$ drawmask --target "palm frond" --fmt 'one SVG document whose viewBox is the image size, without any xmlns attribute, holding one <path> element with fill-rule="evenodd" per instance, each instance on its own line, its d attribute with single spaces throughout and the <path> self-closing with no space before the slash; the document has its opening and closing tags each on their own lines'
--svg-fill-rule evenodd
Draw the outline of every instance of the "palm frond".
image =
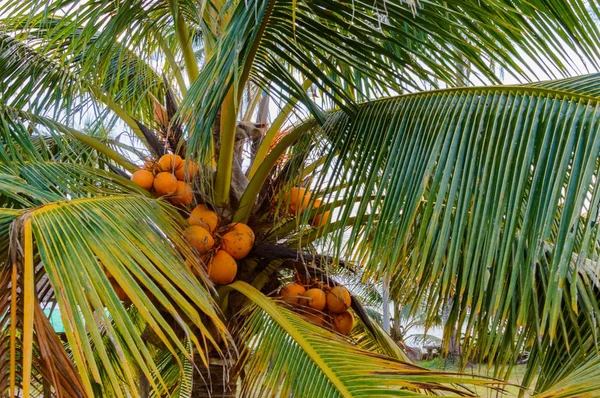
<svg viewBox="0 0 600 398">
<path fill-rule="evenodd" d="M 550 386 L 541 393 L 532 396 L 535 398 L 551 398 L 590 397 L 594 397 L 600 389 L 600 358 L 596 352 L 592 352 L 588 360 L 577 368 L 572 370 L 561 379 L 557 381 L 554 385 Z"/>
<path fill-rule="evenodd" d="M 562 73 L 569 69 L 570 59 L 562 45 L 592 62 L 597 46 L 598 29 L 593 22 L 594 8 L 587 10 L 581 0 L 568 5 L 556 2 L 512 2 L 510 7 L 498 4 L 482 4 L 470 1 L 421 3 L 416 11 L 404 2 L 391 4 L 383 1 L 361 2 L 352 1 L 331 3 L 325 0 L 315 2 L 264 0 L 238 3 L 216 52 L 189 91 L 185 103 L 188 109 L 204 109 L 191 122 L 191 153 L 205 157 L 210 140 L 210 129 L 228 90 L 235 90 L 239 99 L 247 78 L 263 89 L 282 92 L 284 97 L 299 99 L 318 118 L 322 117 L 319 109 L 298 81 L 306 79 L 313 83 L 315 91 L 346 112 L 355 113 L 355 102 L 390 92 L 402 92 L 419 86 L 421 79 L 436 87 L 439 81 L 451 84 L 463 84 L 468 78 L 463 71 L 471 69 L 478 78 L 496 80 L 494 72 L 489 66 L 489 59 L 522 76 L 527 63 L 521 56 L 522 51 L 550 75 L 556 66 Z"/>
<path fill-rule="evenodd" d="M 90 134 L 82 132 L 49 118 L 34 113 L 0 105 L 0 136 L 2 140 L 0 148 L 0 159 L 4 163 L 32 161 L 70 161 L 79 160 L 86 157 L 92 157 L 98 162 L 102 161 L 104 165 L 111 164 L 122 167 L 131 172 L 137 168 L 126 156 L 135 157 L 136 152 L 131 150 L 119 143 L 112 144 L 113 148 L 109 143 Z M 78 141 L 84 152 L 74 157 L 69 156 L 72 152 L 73 140 Z"/>
<path fill-rule="evenodd" d="M 599 330 L 596 315 L 599 311 L 600 295 L 600 282 L 596 262 L 574 256 L 570 268 L 564 295 L 565 299 L 560 309 L 562 316 L 560 327 L 560 332 L 555 339 L 550 339 L 547 335 L 535 342 L 532 338 L 527 370 L 524 376 L 524 383 L 531 383 L 537 374 L 535 390 L 539 392 L 556 391 L 556 385 L 562 381 L 571 386 L 565 391 L 573 391 L 573 396 L 576 388 L 587 389 L 589 372 L 592 371 L 591 365 L 598 362 L 598 340 Z M 548 248 L 546 254 L 540 261 L 541 266 L 538 279 L 543 287 L 548 285 L 549 269 L 547 265 L 551 252 Z M 542 303 L 546 296 L 552 292 L 539 293 L 538 303 Z M 573 301 L 578 305 L 579 313 L 573 314 Z M 538 368 L 543 370 L 539 373 L 535 372 Z"/>
<path fill-rule="evenodd" d="M 81 198 L 132 193 L 142 196 L 148 195 L 148 193 L 132 182 L 118 175 L 104 171 L 98 168 L 82 166 L 76 164 L 45 162 L 5 164 L 0 166 L 0 205 L 11 207 L 31 207 L 59 201 Z M 14 206 L 7 206 L 10 202 Z"/>
<path fill-rule="evenodd" d="M 552 343 L 564 338 L 566 346 L 572 345 L 590 324 L 596 341 L 598 312 L 593 278 L 575 278 L 586 258 L 596 265 L 600 254 L 597 217 L 600 192 L 598 183 L 600 139 L 597 98 L 578 92 L 578 79 L 570 79 L 558 89 L 531 86 L 470 88 L 419 93 L 362 104 L 355 118 L 339 112 L 332 115 L 322 130 L 313 130 L 314 141 L 326 141 L 315 156 L 328 155 L 320 175 L 319 170 L 308 176 L 312 192 L 326 192 L 323 199 L 331 204 L 345 199 L 331 223 L 324 228 L 336 256 L 365 265 L 365 274 L 376 277 L 392 274 L 392 292 L 399 305 L 411 304 L 415 310 L 423 303 L 430 317 L 437 317 L 439 308 L 452 305 L 446 332 L 467 328 L 467 356 L 486 353 L 500 364 L 513 363 L 522 348 L 540 339 L 540 351 L 535 355 L 545 355 Z M 308 227 L 310 216 L 304 213 L 299 225 L 310 233 L 301 235 L 301 245 L 309 243 L 315 232 Z M 549 358 L 541 371 L 552 380 L 558 369 Z M 589 77 L 581 77 L 581 82 L 595 81 Z M 588 317 L 588 323 L 582 323 L 580 316 Z M 496 370 L 511 371 L 499 365 Z"/>
<path fill-rule="evenodd" d="M 148 92 L 162 98 L 165 92 L 163 81 L 158 72 L 146 60 L 119 42 L 115 36 L 109 44 L 106 38 L 97 35 L 87 36 L 84 28 L 77 26 L 81 21 L 68 14 L 62 18 L 42 16 L 31 17 L 27 22 L 37 21 L 37 26 L 24 25 L 17 14 L 0 21 L 0 64 L 2 68 L 0 74 L 3 90 L 0 98 L 5 105 L 46 115 L 58 119 L 67 115 L 73 120 L 77 114 L 89 116 L 92 111 L 100 115 L 105 106 L 114 103 L 132 117 L 144 121 L 152 121 L 152 102 Z"/>
<path fill-rule="evenodd" d="M 461 391 L 450 384 L 457 383 L 488 384 L 491 380 L 486 380 L 428 371 L 402 361 L 363 350 L 342 337 L 312 324 L 290 310 L 283 307 L 243 282 L 237 281 L 229 286 L 245 295 L 254 305 L 247 310 L 247 318 L 240 329 L 239 339 L 246 344 L 242 364 L 245 374 L 242 387 L 242 396 L 288 396 L 291 392 L 295 396 L 426 396 L 418 391 L 424 388 L 441 391 L 451 391 L 461 395 Z"/>
<path fill-rule="evenodd" d="M 405 351 L 405 347 L 393 340 L 389 334 L 385 332 L 379 323 L 374 318 L 369 315 L 371 322 L 371 328 L 367 328 L 363 322 L 358 318 L 357 325 L 353 328 L 351 336 L 358 346 L 370 352 L 373 352 L 399 360 L 410 363 L 411 361 Z"/>
<path fill-rule="evenodd" d="M 138 387 L 136 383 L 138 368 L 149 381 L 159 380 L 151 386 L 157 391 L 167 392 L 156 364 L 136 325 L 132 323 L 120 296 L 115 291 L 113 284 L 117 283 L 140 313 L 143 320 L 154 332 L 177 362 L 182 354 L 190 360 L 193 352 L 182 343 L 183 335 L 191 339 L 193 348 L 204 362 L 210 349 L 220 351 L 211 331 L 226 339 L 226 330 L 220 319 L 210 294 L 208 278 L 201 270 L 201 284 L 192 273 L 190 267 L 200 267 L 198 260 L 183 240 L 181 230 L 184 221 L 172 207 L 159 201 L 130 196 L 111 196 L 50 203 L 26 212 L 14 222 L 20 222 L 31 231 L 30 256 L 38 258 L 52 288 L 72 351 L 72 355 L 88 395 L 92 395 L 92 389 L 113 391 L 116 396 L 137 395 Z M 118 360 L 110 360 L 107 344 L 114 346 L 114 352 L 118 353 Z M 25 301 L 31 293 L 36 298 L 39 292 L 34 288 L 21 293 Z M 30 331 L 25 323 L 24 333 L 37 333 L 36 326 Z M 102 373 L 107 374 L 104 385 L 99 385 Z M 109 342 L 103 338 L 103 329 L 110 338 Z M 209 324 L 214 325 L 214 330 L 208 331 Z M 21 269 L 28 269 L 26 260 Z"/>
<path fill-rule="evenodd" d="M 526 84 L 529 87 L 536 87 L 545 88 L 556 91 L 562 91 L 570 93 L 575 93 L 587 96 L 594 97 L 600 96 L 600 74 L 596 73 L 592 74 L 564 79 L 539 82 Z"/>
</svg>

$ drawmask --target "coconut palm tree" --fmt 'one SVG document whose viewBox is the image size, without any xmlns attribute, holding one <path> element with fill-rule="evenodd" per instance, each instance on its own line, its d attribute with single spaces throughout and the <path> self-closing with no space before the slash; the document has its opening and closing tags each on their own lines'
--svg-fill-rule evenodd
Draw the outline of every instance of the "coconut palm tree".
<svg viewBox="0 0 600 398">
<path fill-rule="evenodd" d="M 490 385 L 489 379 L 426 371 L 410 363 L 402 349 L 370 319 L 358 295 L 350 300 L 357 327 L 349 339 L 332 316 L 311 309 L 318 300 L 279 299 L 281 287 L 291 282 L 328 290 L 354 277 L 367 286 L 387 279 L 395 304 L 425 308 L 431 320 L 449 305 L 446 344 L 457 330 L 464 331 L 463 359 L 494 365 L 496 378 L 508 377 L 523 349 L 531 352 L 524 384 L 538 397 L 592 396 L 600 387 L 598 346 L 599 286 L 599 110 L 600 75 L 572 77 L 580 64 L 596 68 L 600 34 L 594 22 L 600 10 L 584 1 L 413 1 L 249 0 L 241 2 L 5 0 L 0 13 L 0 316 L 0 392 L 10 396 L 296 396 L 419 396 L 434 393 L 473 395 L 460 384 Z M 252 229 L 251 251 L 234 262 L 225 249 L 241 224 Z M 171 177 L 157 184 L 154 174 L 181 166 L 181 190 L 173 192 Z M 191 239 L 187 218 L 198 204 L 204 215 L 189 219 L 207 230 L 200 240 Z M 498 87 L 497 66 L 526 84 Z M 150 173 L 148 191 L 129 179 L 141 167 Z M 59 310 L 65 332 L 57 332 L 48 319 Z M 536 71 L 561 80 L 527 83 Z"/>
</svg>

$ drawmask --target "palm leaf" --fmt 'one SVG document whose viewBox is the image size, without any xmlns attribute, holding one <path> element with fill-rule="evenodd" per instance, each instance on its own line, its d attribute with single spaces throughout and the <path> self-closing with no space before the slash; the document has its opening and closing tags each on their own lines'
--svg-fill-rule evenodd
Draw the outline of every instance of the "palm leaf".
<svg viewBox="0 0 600 398">
<path fill-rule="evenodd" d="M 599 379 L 600 359 L 596 353 L 592 353 L 590 358 L 584 363 L 577 368 L 573 369 L 554 385 L 550 386 L 542 393 L 532 396 L 536 398 L 549 398 L 590 397 L 594 397 L 600 389 Z"/>
<path fill-rule="evenodd" d="M 242 389 L 242 396 L 287 396 L 291 393 L 296 396 L 424 396 L 417 390 L 424 388 L 461 394 L 460 390 L 449 385 L 453 383 L 471 383 L 481 385 L 489 384 L 489 380 L 465 378 L 455 375 L 431 372 L 401 361 L 362 350 L 340 336 L 311 324 L 290 310 L 278 305 L 244 282 L 238 281 L 229 286 L 245 295 L 255 305 L 247 310 L 247 318 L 240 329 L 239 340 L 246 343 L 242 364 L 245 374 Z"/>
<path fill-rule="evenodd" d="M 9 207 L 31 207 L 37 205 L 47 204 L 53 202 L 84 197 L 133 193 L 140 195 L 148 195 L 146 191 L 130 181 L 119 176 L 93 167 L 80 166 L 75 164 L 46 162 L 31 162 L 0 166 L 0 204 Z"/>
<path fill-rule="evenodd" d="M 116 396 L 137 395 L 136 377 L 138 367 L 148 380 L 159 379 L 151 386 L 157 391 L 165 391 L 165 386 L 150 352 L 140 337 L 140 330 L 132 322 L 103 269 L 108 271 L 138 309 L 142 318 L 154 331 L 176 360 L 183 352 L 189 359 L 191 354 L 181 341 L 181 334 L 189 336 L 199 356 L 205 360 L 208 350 L 217 345 L 207 328 L 209 322 L 222 337 L 226 334 L 207 287 L 207 276 L 202 276 L 203 284 L 199 284 L 191 273 L 190 266 L 199 266 L 198 261 L 181 237 L 182 219 L 170 206 L 157 201 L 129 196 L 111 196 L 52 203 L 27 212 L 24 219 L 19 219 L 33 234 L 32 256 L 39 257 L 54 293 L 72 351 L 73 359 L 81 376 L 87 394 L 91 395 L 94 388 L 112 390 Z M 119 355 L 117 361 L 109 358 L 107 346 L 113 345 Z M 101 372 L 107 375 L 104 383 L 93 385 L 101 380 Z M 105 340 L 100 329 L 110 336 L 110 344 Z M 33 333 L 29 329 L 24 325 L 24 333 Z M 33 353 L 24 351 L 24 358 Z M 35 288 L 30 294 L 39 295 Z M 192 333 L 189 324 L 196 328 Z M 23 297 L 27 300 L 27 291 Z"/>
<path fill-rule="evenodd" d="M 446 328 L 446 340 L 456 330 L 467 329 L 465 356 L 486 353 L 489 360 L 498 362 L 497 371 L 510 373 L 512 368 L 499 365 L 513 363 L 521 349 L 541 339 L 538 355 L 547 355 L 548 348 L 562 338 L 568 353 L 585 361 L 584 352 L 574 353 L 571 349 L 589 326 L 596 342 L 598 309 L 593 278 L 576 278 L 584 258 L 596 263 L 599 257 L 597 210 L 600 197 L 598 186 L 600 135 L 597 98 L 578 92 L 586 81 L 591 94 L 597 78 L 583 77 L 556 84 L 561 90 L 534 86 L 471 88 L 424 92 L 362 104 L 355 118 L 340 112 L 331 115 L 322 130 L 313 130 L 314 141 L 327 141 L 316 156 L 327 155 L 323 168 L 327 173 L 308 175 L 313 192 L 326 192 L 323 199 L 329 203 L 344 202 L 335 220 L 324 229 L 336 256 L 364 264 L 369 277 L 392 275 L 392 292 L 399 305 L 410 304 L 415 310 L 422 301 L 432 321 L 439 309 L 451 304 L 450 318 Z M 554 379 L 560 367 L 556 365 L 557 351 L 544 361 L 539 380 Z M 299 227 L 310 233 L 298 236 L 296 245 L 309 244 L 315 234 L 307 225 L 311 215 L 299 216 Z"/>
<path fill-rule="evenodd" d="M 367 351 L 376 353 L 396 359 L 401 361 L 410 363 L 411 361 L 405 352 L 405 348 L 391 338 L 389 334 L 385 332 L 379 323 L 370 314 L 371 328 L 366 327 L 364 323 L 359 319 L 357 325 L 353 328 L 351 336 L 358 346 Z"/>
<path fill-rule="evenodd" d="M 347 112 L 354 113 L 356 100 L 364 100 L 391 89 L 400 92 L 418 87 L 421 79 L 437 87 L 437 80 L 451 84 L 462 84 L 466 78 L 464 71 L 471 68 L 477 77 L 495 79 L 494 72 L 489 68 L 486 56 L 519 75 L 523 74 L 524 61 L 519 50 L 523 51 L 548 73 L 553 74 L 553 69 L 545 64 L 549 61 L 564 72 L 570 60 L 560 43 L 564 43 L 576 53 L 591 59 L 597 45 L 598 32 L 591 18 L 596 9 L 586 10 L 583 2 L 578 1 L 567 6 L 552 2 L 512 2 L 511 7 L 467 1 L 421 3 L 416 11 L 405 3 L 372 2 L 368 3 L 352 1 L 331 3 L 325 0 L 315 2 L 264 0 L 238 3 L 216 52 L 189 91 L 185 103 L 188 109 L 205 109 L 194 117 L 191 124 L 191 153 L 203 157 L 208 153 L 211 126 L 228 91 L 233 89 L 240 103 L 242 90 L 248 78 L 259 87 L 298 99 L 319 119 L 322 114 L 295 77 L 309 80 L 322 95 Z M 485 56 L 482 48 L 490 51 Z"/>
<path fill-rule="evenodd" d="M 93 102 L 107 103 L 107 99 L 117 104 L 130 115 L 142 121 L 151 121 L 152 102 L 148 92 L 160 97 L 164 96 L 164 86 L 160 75 L 149 63 L 150 54 L 140 55 L 130 50 L 117 40 L 109 25 L 106 32 L 99 31 L 93 22 L 83 27 L 78 25 L 83 21 L 68 13 L 65 17 L 47 16 L 48 9 L 37 15 L 16 13 L 0 21 L 4 26 L 0 36 L 0 64 L 2 68 L 0 79 L 4 83 L 3 104 L 23 109 L 28 108 L 37 113 L 43 112 L 59 117 L 61 111 L 67 109 L 72 118 L 77 110 L 87 114 L 94 111 Z M 139 43 L 139 48 L 150 50 L 147 43 Z M 82 9 L 81 13 L 85 15 L 89 10 Z"/>
<path fill-rule="evenodd" d="M 94 154 L 99 159 L 103 159 L 106 165 L 112 163 L 122 167 L 129 171 L 134 171 L 137 167 L 122 154 L 106 143 L 90 134 L 79 131 L 49 118 L 31 112 L 0 106 L 0 136 L 3 140 L 0 150 L 0 159 L 3 163 L 46 160 L 47 161 L 58 161 L 69 155 L 69 141 L 77 140 L 89 155 Z M 125 150 L 124 153 L 131 156 L 131 151 Z M 121 149 L 119 145 L 114 145 L 117 149 Z"/>
</svg>

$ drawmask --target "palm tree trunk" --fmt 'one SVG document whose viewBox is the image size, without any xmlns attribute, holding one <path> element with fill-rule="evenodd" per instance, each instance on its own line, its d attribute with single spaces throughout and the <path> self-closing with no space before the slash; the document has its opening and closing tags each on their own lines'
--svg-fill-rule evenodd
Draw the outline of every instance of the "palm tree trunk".
<svg viewBox="0 0 600 398">
<path fill-rule="evenodd" d="M 390 307 L 389 292 L 389 279 L 385 275 L 383 283 L 383 293 L 382 297 L 383 305 L 383 328 L 386 333 L 390 334 L 390 311 L 389 305 Z"/>
<path fill-rule="evenodd" d="M 191 398 L 236 398 L 237 383 L 239 376 L 231 364 L 231 361 L 218 358 L 211 358 L 208 370 L 202 363 L 197 363 L 194 370 L 193 381 L 194 379 Z"/>
<path fill-rule="evenodd" d="M 141 370 L 139 373 L 139 379 L 140 387 L 139 385 L 140 394 L 140 398 L 148 398 L 150 395 L 151 388 L 149 382 Z"/>
</svg>

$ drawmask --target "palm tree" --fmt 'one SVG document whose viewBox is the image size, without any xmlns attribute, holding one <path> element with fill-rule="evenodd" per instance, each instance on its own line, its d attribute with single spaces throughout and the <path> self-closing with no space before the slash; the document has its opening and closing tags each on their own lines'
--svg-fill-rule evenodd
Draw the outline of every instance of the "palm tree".
<svg viewBox="0 0 600 398">
<path fill-rule="evenodd" d="M 304 307 L 276 299 L 281 286 L 295 279 L 327 288 L 352 275 L 369 285 L 388 278 L 393 302 L 413 308 L 425 307 L 430 320 L 449 305 L 446 344 L 456 330 L 464 330 L 463 359 L 495 365 L 495 376 L 508 378 L 521 351 L 531 351 L 524 386 L 533 386 L 536 397 L 592 396 L 600 387 L 598 242 L 599 176 L 598 74 L 567 78 L 581 64 L 596 66 L 600 34 L 594 22 L 599 10 L 583 1 L 411 1 L 249 0 L 241 2 L 4 0 L 0 18 L 0 279 L 1 392 L 14 396 L 291 396 L 419 396 L 434 392 L 470 395 L 458 384 L 489 385 L 490 380 L 428 371 L 411 364 L 404 353 L 369 317 L 356 295 L 351 304 L 358 325 L 353 340 L 334 331 L 330 322 Z M 256 237 L 251 253 L 238 261 L 235 282 L 215 286 L 206 271 L 214 252 L 203 255 L 190 246 L 184 231 L 191 208 L 200 203 L 218 215 L 217 246 L 231 223 L 248 224 Z M 183 156 L 193 189 L 193 206 L 169 203 L 173 196 L 158 198 L 129 180 L 141 166 L 152 170 L 165 153 Z M 463 83 L 498 83 L 495 65 L 524 81 L 537 70 L 560 80 L 511 86 L 457 87 Z M 60 311 L 65 333 L 57 334 L 48 321 L 49 311 Z M 306 189 L 299 211 L 290 211 L 291 193 Z M 265 115 L 276 108 L 278 113 L 269 125 Z M 200 171 L 191 174 L 194 160 Z"/>
</svg>

